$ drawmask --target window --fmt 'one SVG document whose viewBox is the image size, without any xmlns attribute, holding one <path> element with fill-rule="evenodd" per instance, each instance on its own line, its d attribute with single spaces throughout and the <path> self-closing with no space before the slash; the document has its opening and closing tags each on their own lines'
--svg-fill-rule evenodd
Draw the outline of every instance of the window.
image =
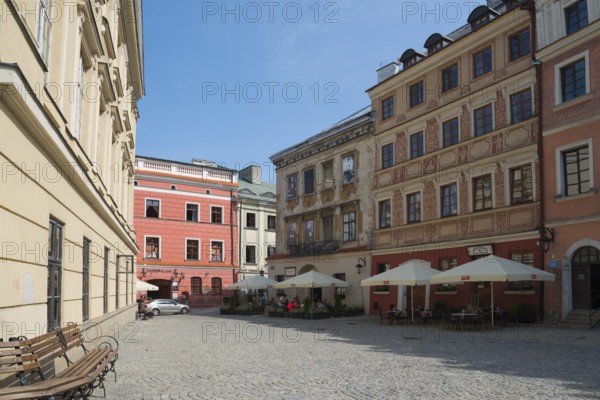
<svg viewBox="0 0 600 400">
<path fill-rule="evenodd" d="M 458 117 L 457 117 L 450 120 L 443 122 L 442 126 L 443 134 L 443 146 L 446 147 L 459 143 L 459 130 Z"/>
<path fill-rule="evenodd" d="M 530 33 L 529 28 L 523 31 L 509 37 L 510 51 L 510 60 L 513 61 L 518 59 L 528 54 L 530 54 L 531 50 L 530 41 Z"/>
<path fill-rule="evenodd" d="M 380 274 L 385 272 L 389 270 L 390 268 L 390 264 L 386 263 L 378 263 L 377 266 L 377 274 Z M 389 292 L 389 286 L 385 285 L 386 286 L 376 286 L 374 290 L 376 291 L 374 292 Z"/>
<path fill-rule="evenodd" d="M 159 218 L 160 216 L 160 201 L 158 200 L 150 199 L 146 199 L 146 211 L 145 216 L 148 218 Z"/>
<path fill-rule="evenodd" d="M 407 223 L 410 224 L 421 222 L 421 194 L 417 192 L 418 193 L 412 193 L 407 196 Z"/>
<path fill-rule="evenodd" d="M 297 183 L 298 175 L 296 174 L 292 174 L 287 177 L 287 198 L 289 199 L 296 198 L 297 196 Z"/>
<path fill-rule="evenodd" d="M 271 215 L 270 215 L 268 216 L 267 217 L 267 229 L 270 230 L 276 230 L 276 217 Z"/>
<path fill-rule="evenodd" d="M 385 120 L 390 118 L 394 116 L 394 96 L 390 96 L 382 101 L 382 120 Z"/>
<path fill-rule="evenodd" d="M 423 81 L 419 81 L 409 87 L 409 106 L 414 107 L 424 102 L 424 85 Z"/>
<path fill-rule="evenodd" d="M 587 0 L 581 0 L 570 6 L 565 9 L 566 24 L 567 34 L 571 34 L 588 25 L 588 21 Z"/>
<path fill-rule="evenodd" d="M 510 170 L 511 194 L 511 204 L 517 204 L 525 202 L 529 202 L 533 200 L 533 193 L 532 170 L 531 164 Z"/>
<path fill-rule="evenodd" d="M 88 239 L 84 238 L 83 241 L 83 257 L 82 280 L 82 320 L 86 322 L 89 318 L 89 279 L 90 257 L 90 243 L 91 243 Z"/>
<path fill-rule="evenodd" d="M 356 212 L 352 211 L 353 212 L 343 213 L 343 241 L 345 242 L 352 241 L 356 240 Z"/>
<path fill-rule="evenodd" d="M 194 222 L 198 222 L 199 220 L 198 216 L 199 214 L 199 208 L 198 204 L 194 204 L 186 203 L 186 221 Z"/>
<path fill-rule="evenodd" d="M 145 248 L 146 246 L 145 254 L 145 258 L 148 259 L 159 259 L 160 257 L 160 249 L 159 247 L 160 243 L 160 239 L 157 237 L 146 237 L 145 242 Z"/>
<path fill-rule="evenodd" d="M 314 242 L 314 220 L 308 220 L 303 222 L 303 243 L 310 243 Z"/>
<path fill-rule="evenodd" d="M 224 262 L 225 258 L 224 257 L 224 246 L 223 242 L 217 241 L 211 241 L 211 254 L 210 258 L 211 262 Z"/>
<path fill-rule="evenodd" d="M 336 288 L 335 292 L 336 296 L 341 296 L 342 299 L 346 298 L 345 297 L 346 292 L 346 288 L 344 288 L 336 287 Z M 346 281 L 346 274 L 344 273 L 334 273 L 333 276 L 333 278 L 338 279 L 344 281 Z"/>
<path fill-rule="evenodd" d="M 213 278 L 211 278 L 211 293 L 214 295 L 220 295 L 222 291 L 222 282 L 221 278 L 215 277 Z"/>
<path fill-rule="evenodd" d="M 493 131 L 493 111 L 492 104 L 489 104 L 480 108 L 479 108 L 474 111 L 475 127 L 475 137 L 478 137 Z"/>
<path fill-rule="evenodd" d="M 381 147 L 382 167 L 382 169 L 391 168 L 394 164 L 394 146 L 392 142 Z"/>
<path fill-rule="evenodd" d="M 107 314 L 108 310 L 108 302 L 109 288 L 108 290 L 109 282 L 109 261 L 110 249 L 106 247 L 104 249 L 104 263 L 103 286 L 103 313 Z"/>
<path fill-rule="evenodd" d="M 380 201 L 378 206 L 379 212 L 379 228 L 384 228 L 391 227 L 391 200 L 387 199 L 389 200 Z"/>
<path fill-rule="evenodd" d="M 48 265 L 47 305 L 48 331 L 60 327 L 61 315 L 61 302 L 62 280 L 62 267 L 63 225 L 50 218 L 49 227 Z"/>
<path fill-rule="evenodd" d="M 223 211 L 222 207 L 212 206 L 211 209 L 211 223 L 218 224 L 222 224 L 223 222 Z"/>
<path fill-rule="evenodd" d="M 440 270 L 443 272 L 456 267 L 458 264 L 457 257 L 447 257 L 439 259 Z M 456 291 L 457 289 L 454 284 L 442 284 L 438 287 L 437 291 Z"/>
<path fill-rule="evenodd" d="M 512 124 L 518 123 L 528 119 L 532 117 L 532 96 L 531 89 L 525 90 L 510 96 L 511 116 L 511 120 Z"/>
<path fill-rule="evenodd" d="M 332 161 L 328 162 L 323 164 L 323 182 L 326 184 L 333 184 L 334 182 L 334 166 Z"/>
<path fill-rule="evenodd" d="M 195 239 L 187 239 L 186 242 L 186 260 L 199 260 L 199 240 Z"/>
<path fill-rule="evenodd" d="M 491 175 L 490 174 L 479 177 L 473 179 L 473 194 L 474 210 L 476 211 L 488 209 L 492 209 L 492 182 Z"/>
<path fill-rule="evenodd" d="M 246 263 L 255 264 L 256 262 L 256 246 L 248 245 L 246 247 Z"/>
<path fill-rule="evenodd" d="M 276 247 L 272 245 L 268 245 L 267 248 L 267 255 L 268 257 L 272 256 L 276 254 Z"/>
<path fill-rule="evenodd" d="M 562 101 L 565 102 L 586 94 L 586 71 L 585 58 L 581 59 L 561 68 L 560 69 L 561 89 Z"/>
<path fill-rule="evenodd" d="M 201 295 L 202 293 L 202 279 L 198 277 L 192 277 L 191 280 L 191 294 L 194 295 Z"/>
<path fill-rule="evenodd" d="M 591 188 L 590 171 L 590 155 L 589 148 L 588 145 L 562 152 L 563 176 L 565 192 L 565 196 L 571 196 L 589 192 Z"/>
<path fill-rule="evenodd" d="M 256 228 L 256 214 L 254 213 L 246 213 L 246 227 L 249 228 Z"/>
<path fill-rule="evenodd" d="M 314 177 L 315 177 L 314 170 L 313 168 L 304 171 L 304 195 L 313 194 L 315 190 Z"/>
<path fill-rule="evenodd" d="M 342 175 L 343 179 L 342 183 L 347 184 L 351 183 L 355 181 L 355 156 L 353 154 L 342 157 Z"/>
<path fill-rule="evenodd" d="M 39 23 L 37 35 L 37 46 L 41 56 L 44 61 L 48 64 L 49 58 L 50 41 L 51 19 L 50 0 L 40 0 L 39 3 L 40 6 L 38 19 Z"/>
<path fill-rule="evenodd" d="M 458 64 L 455 64 L 443 70 L 442 71 L 442 92 L 445 92 L 454 88 L 458 87 Z"/>
<path fill-rule="evenodd" d="M 423 156 L 424 152 L 424 141 L 423 132 L 419 132 L 410 136 L 410 151 L 411 159 L 414 159 Z"/>
<path fill-rule="evenodd" d="M 322 219 L 323 227 L 323 240 L 330 241 L 334 239 L 334 217 L 332 216 L 327 216 Z"/>
<path fill-rule="evenodd" d="M 474 77 L 476 78 L 481 76 L 491 71 L 492 69 L 492 48 L 487 48 L 483 50 L 474 54 L 473 59 Z"/>
<path fill-rule="evenodd" d="M 457 184 L 455 183 L 450 185 L 442 187 L 441 190 L 441 213 L 442 217 L 446 217 L 453 216 L 458 214 L 457 207 Z"/>
<path fill-rule="evenodd" d="M 533 267 L 534 265 L 534 255 L 532 251 L 521 251 L 511 253 L 511 260 L 517 262 Z M 529 281 L 516 281 L 508 283 L 508 290 L 516 291 L 533 290 L 533 282 Z"/>
<path fill-rule="evenodd" d="M 292 223 L 288 225 L 288 245 L 293 245 L 297 244 L 297 227 L 296 223 Z"/>
</svg>

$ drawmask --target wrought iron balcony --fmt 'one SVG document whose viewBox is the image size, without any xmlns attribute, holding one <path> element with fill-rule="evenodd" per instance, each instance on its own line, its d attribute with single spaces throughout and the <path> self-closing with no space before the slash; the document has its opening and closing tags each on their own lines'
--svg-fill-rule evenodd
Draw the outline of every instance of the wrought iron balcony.
<svg viewBox="0 0 600 400">
<path fill-rule="evenodd" d="M 288 252 L 289 256 L 299 257 L 303 256 L 320 255 L 332 254 L 338 252 L 341 246 L 341 241 L 327 240 L 329 241 L 314 242 L 296 245 L 292 245 L 288 246 Z"/>
</svg>

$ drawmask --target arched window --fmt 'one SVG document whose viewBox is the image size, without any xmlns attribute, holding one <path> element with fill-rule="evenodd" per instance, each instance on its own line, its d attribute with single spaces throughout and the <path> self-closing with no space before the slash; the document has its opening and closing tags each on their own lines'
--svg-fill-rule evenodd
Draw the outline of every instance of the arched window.
<svg viewBox="0 0 600 400">
<path fill-rule="evenodd" d="M 573 264 L 578 265 L 595 264 L 600 262 L 600 251 L 594 247 L 583 247 L 577 251 L 573 258 Z"/>
<path fill-rule="evenodd" d="M 202 293 L 202 279 L 198 277 L 192 277 L 191 280 L 191 294 L 196 295 L 201 295 Z"/>
<path fill-rule="evenodd" d="M 211 279 L 211 290 L 212 294 L 216 295 L 220 295 L 222 290 L 222 282 L 221 278 L 216 277 Z"/>
</svg>

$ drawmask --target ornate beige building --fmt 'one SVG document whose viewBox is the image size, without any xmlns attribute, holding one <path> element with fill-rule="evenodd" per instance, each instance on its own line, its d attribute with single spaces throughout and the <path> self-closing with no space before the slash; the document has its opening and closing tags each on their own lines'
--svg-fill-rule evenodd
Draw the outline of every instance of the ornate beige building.
<svg viewBox="0 0 600 400">
<path fill-rule="evenodd" d="M 371 108 L 366 107 L 322 132 L 298 144 L 273 155 L 270 160 L 276 165 L 277 189 L 277 240 L 276 253 L 268 258 L 269 277 L 280 281 L 313 270 L 347 281 L 351 286 L 344 290 L 345 304 L 355 306 L 368 305 L 368 289 L 361 289 L 360 280 L 366 278 L 370 269 L 369 256 L 371 218 L 372 212 L 370 192 L 372 185 L 371 166 L 374 162 L 374 151 L 372 137 L 374 131 Z M 314 297 L 325 299 L 333 305 L 335 292 L 333 288 L 315 289 Z M 310 296 L 309 292 L 303 293 L 299 289 L 298 296 Z"/>
<path fill-rule="evenodd" d="M 144 95 L 141 0 L 97 0 L 74 2 L 58 0 L 2 0 L 0 34 L 0 159 L 2 174 L 0 197 L 0 234 L 2 273 L 0 284 L 0 339 L 19 335 L 34 336 L 50 328 L 70 322 L 90 322 L 102 329 L 115 329 L 115 322 L 130 321 L 134 315 L 133 256 L 138 252 L 132 222 L 132 180 L 138 110 L 135 103 Z"/>
</svg>

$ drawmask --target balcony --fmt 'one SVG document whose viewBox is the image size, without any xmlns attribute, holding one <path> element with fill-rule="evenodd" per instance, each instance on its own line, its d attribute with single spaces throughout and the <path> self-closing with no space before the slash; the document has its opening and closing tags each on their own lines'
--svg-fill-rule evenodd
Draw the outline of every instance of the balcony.
<svg viewBox="0 0 600 400">
<path fill-rule="evenodd" d="M 304 244 L 296 245 L 292 245 L 288 246 L 288 255 L 292 257 L 297 257 L 317 255 L 324 255 L 337 253 L 341 247 L 341 241 L 328 240 L 330 241 L 313 242 Z"/>
</svg>

